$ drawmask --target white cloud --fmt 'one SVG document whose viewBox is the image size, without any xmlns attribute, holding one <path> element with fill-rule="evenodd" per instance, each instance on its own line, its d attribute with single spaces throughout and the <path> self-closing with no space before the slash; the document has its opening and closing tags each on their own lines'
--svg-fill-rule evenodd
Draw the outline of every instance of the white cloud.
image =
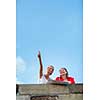
<svg viewBox="0 0 100 100">
<path fill-rule="evenodd" d="M 17 76 L 19 74 L 25 73 L 24 72 L 26 68 L 26 64 L 24 60 L 19 56 L 16 58 L 16 72 Z"/>
<path fill-rule="evenodd" d="M 26 67 L 26 63 L 22 57 L 18 56 L 16 59 L 16 84 L 24 84 L 22 81 L 24 73 L 25 73 Z"/>
</svg>

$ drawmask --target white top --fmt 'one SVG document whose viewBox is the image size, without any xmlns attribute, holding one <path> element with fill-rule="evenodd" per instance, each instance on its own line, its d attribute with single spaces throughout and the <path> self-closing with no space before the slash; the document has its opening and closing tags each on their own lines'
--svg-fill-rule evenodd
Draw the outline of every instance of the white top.
<svg viewBox="0 0 100 100">
<path fill-rule="evenodd" d="M 51 80 L 49 77 L 48 81 L 45 77 L 45 75 L 43 75 L 39 81 L 40 84 L 45 84 L 50 80 Z"/>
</svg>

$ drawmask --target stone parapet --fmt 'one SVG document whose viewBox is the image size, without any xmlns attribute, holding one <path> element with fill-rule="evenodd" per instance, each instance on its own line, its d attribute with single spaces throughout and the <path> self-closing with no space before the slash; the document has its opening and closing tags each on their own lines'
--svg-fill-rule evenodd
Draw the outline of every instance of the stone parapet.
<svg viewBox="0 0 100 100">
<path fill-rule="evenodd" d="M 66 84 L 17 84 L 17 88 L 15 88 L 19 90 L 17 90 L 18 92 L 16 98 L 16 100 L 83 100 L 83 84 L 71 84 L 73 85 L 68 84 L 64 85 Z"/>
</svg>

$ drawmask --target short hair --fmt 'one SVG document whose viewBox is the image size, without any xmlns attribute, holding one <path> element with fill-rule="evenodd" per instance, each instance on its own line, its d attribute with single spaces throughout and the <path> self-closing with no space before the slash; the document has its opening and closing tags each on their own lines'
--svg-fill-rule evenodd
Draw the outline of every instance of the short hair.
<svg viewBox="0 0 100 100">
<path fill-rule="evenodd" d="M 50 65 L 53 69 L 54 69 L 54 66 Z"/>
<path fill-rule="evenodd" d="M 54 71 L 54 66 L 50 65 L 47 67 L 52 67 Z"/>
</svg>

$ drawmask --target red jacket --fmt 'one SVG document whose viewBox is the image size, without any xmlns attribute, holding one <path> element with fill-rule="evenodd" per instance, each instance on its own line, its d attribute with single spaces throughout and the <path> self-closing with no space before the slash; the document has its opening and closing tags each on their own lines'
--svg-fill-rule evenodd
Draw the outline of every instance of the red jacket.
<svg viewBox="0 0 100 100">
<path fill-rule="evenodd" d="M 70 81 L 70 84 L 75 84 L 74 78 L 72 77 L 67 77 L 67 80 Z M 65 80 L 61 77 L 57 77 L 56 80 L 57 81 L 63 81 Z"/>
</svg>

